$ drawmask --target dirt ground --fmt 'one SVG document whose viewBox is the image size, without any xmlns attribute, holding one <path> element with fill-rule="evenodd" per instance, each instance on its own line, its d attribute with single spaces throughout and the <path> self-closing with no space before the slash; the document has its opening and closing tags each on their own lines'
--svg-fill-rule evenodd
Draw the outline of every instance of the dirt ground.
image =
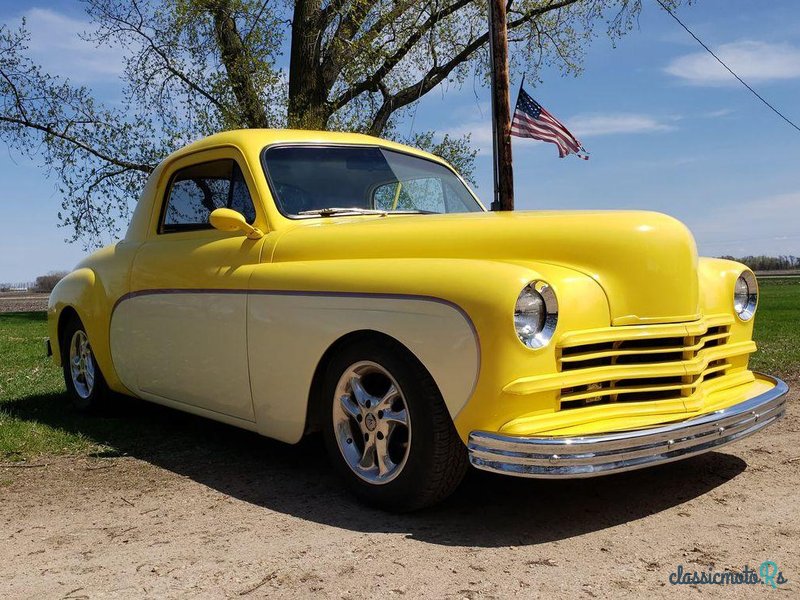
<svg viewBox="0 0 800 600">
<path fill-rule="evenodd" d="M 768 595 L 774 591 L 763 586 L 672 586 L 667 577 L 681 565 L 691 571 L 756 569 L 765 560 L 775 561 L 788 581 L 779 597 L 793 597 L 800 589 L 800 496 L 797 485 L 800 470 L 800 400 L 793 390 L 787 417 L 766 431 L 717 452 L 653 469 L 592 480 L 559 482 L 511 479 L 472 471 L 456 495 L 438 508 L 398 517 L 359 506 L 341 488 L 326 463 L 319 439 L 292 448 L 220 425 L 205 429 L 205 435 L 120 457 L 56 458 L 0 469 L 0 595 L 4 598 L 230 598 L 287 597 L 359 598 L 374 597 L 491 598 L 524 597 L 614 598 L 626 595 L 661 597 L 745 596 Z"/>
<path fill-rule="evenodd" d="M 47 307 L 47 302 L 49 297 L 49 293 L 27 292 L 0 292 L 0 313 L 38 311 L 44 311 Z"/>
</svg>

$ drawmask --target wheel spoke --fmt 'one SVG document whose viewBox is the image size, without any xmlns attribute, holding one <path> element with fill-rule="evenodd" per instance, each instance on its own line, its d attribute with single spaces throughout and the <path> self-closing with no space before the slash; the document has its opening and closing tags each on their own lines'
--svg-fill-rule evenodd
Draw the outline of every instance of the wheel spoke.
<svg viewBox="0 0 800 600">
<path fill-rule="evenodd" d="M 389 456 L 388 447 L 388 437 L 383 437 L 382 439 L 378 438 L 375 442 L 375 451 L 376 461 L 379 471 L 379 475 L 383 476 L 392 471 L 392 469 L 396 466 Z"/>
<path fill-rule="evenodd" d="M 380 400 L 379 403 L 380 407 L 385 411 L 391 409 L 392 404 L 400 397 L 400 393 L 394 384 L 391 384 L 387 391 Z"/>
<path fill-rule="evenodd" d="M 376 466 L 376 453 L 375 438 L 372 434 L 369 439 L 364 442 L 364 449 L 359 465 L 362 469 L 367 470 Z"/>
<path fill-rule="evenodd" d="M 358 404 L 363 407 L 365 407 L 367 402 L 371 400 L 371 396 L 367 393 L 362 384 L 360 376 L 353 376 L 350 380 L 350 385 L 353 396 Z"/>
<path fill-rule="evenodd" d="M 84 371 L 84 380 L 90 392 L 93 387 L 95 378 L 93 369 L 87 367 Z"/>
<path fill-rule="evenodd" d="M 345 394 L 340 397 L 341 406 L 345 413 L 354 419 L 356 419 L 362 413 L 356 403 L 351 396 Z"/>
<path fill-rule="evenodd" d="M 407 426 L 408 422 L 408 416 L 405 408 L 397 411 L 387 411 L 383 413 L 383 418 L 389 425 L 391 430 L 394 426 L 398 425 L 403 425 Z"/>
</svg>

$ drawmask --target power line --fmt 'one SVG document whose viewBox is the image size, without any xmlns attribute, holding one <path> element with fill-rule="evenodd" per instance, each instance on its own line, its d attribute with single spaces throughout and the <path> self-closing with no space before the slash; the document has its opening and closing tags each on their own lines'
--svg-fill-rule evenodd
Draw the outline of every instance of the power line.
<svg viewBox="0 0 800 600">
<path fill-rule="evenodd" d="M 735 78 L 764 104 L 796 130 L 800 132 L 800 127 L 782 113 L 763 97 L 737 74 L 716 54 L 701 40 L 673 13 L 671 9 L 666 6 L 662 0 L 656 0 L 657 3 L 718 62 Z"/>
</svg>

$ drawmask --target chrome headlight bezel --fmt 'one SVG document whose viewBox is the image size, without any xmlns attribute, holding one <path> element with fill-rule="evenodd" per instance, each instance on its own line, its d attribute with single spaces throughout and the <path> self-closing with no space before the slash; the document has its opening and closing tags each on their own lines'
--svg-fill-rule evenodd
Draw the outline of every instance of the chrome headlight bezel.
<svg viewBox="0 0 800 600">
<path fill-rule="evenodd" d="M 733 310 L 737 317 L 742 321 L 746 322 L 751 320 L 756 312 L 758 301 L 758 286 L 756 278 L 752 271 L 746 270 L 741 273 L 734 284 L 733 300 Z"/>
<path fill-rule="evenodd" d="M 524 346 L 531 349 L 538 349 L 547 346 L 551 340 L 557 327 L 558 317 L 558 303 L 555 293 L 549 284 L 540 280 L 535 280 L 526 285 L 519 294 L 514 308 L 514 324 L 517 337 Z M 536 309 L 530 308 L 532 304 L 541 307 Z"/>
</svg>

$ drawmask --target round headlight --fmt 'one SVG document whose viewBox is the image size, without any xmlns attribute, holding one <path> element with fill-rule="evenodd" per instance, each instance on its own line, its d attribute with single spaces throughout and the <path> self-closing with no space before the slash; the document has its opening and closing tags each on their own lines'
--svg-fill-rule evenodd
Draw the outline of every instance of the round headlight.
<svg viewBox="0 0 800 600">
<path fill-rule="evenodd" d="M 758 288 L 755 276 L 751 271 L 745 271 L 740 275 L 735 284 L 733 302 L 734 306 L 734 310 L 739 318 L 744 321 L 748 321 L 754 316 L 758 299 Z"/>
<path fill-rule="evenodd" d="M 514 321 L 516 332 L 521 342 L 529 348 L 540 348 L 548 344 L 556 328 L 558 316 L 558 304 L 555 294 L 550 286 L 542 281 L 535 281 L 528 284 L 521 292 L 516 302 L 514 314 Z"/>
</svg>

